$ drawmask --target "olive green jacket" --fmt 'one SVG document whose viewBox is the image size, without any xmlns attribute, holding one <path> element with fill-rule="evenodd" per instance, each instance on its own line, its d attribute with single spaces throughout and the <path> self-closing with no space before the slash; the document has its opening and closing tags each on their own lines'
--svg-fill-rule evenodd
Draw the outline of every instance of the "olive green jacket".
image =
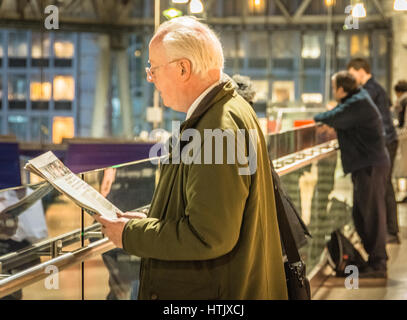
<svg viewBox="0 0 407 320">
<path fill-rule="evenodd" d="M 251 106 L 234 91 L 232 84 L 228 82 L 220 85 L 212 90 L 203 100 L 189 119 L 182 124 L 180 133 L 189 128 L 196 128 L 201 135 L 203 146 L 204 129 L 230 129 L 236 133 L 240 128 L 245 130 L 245 151 L 248 155 L 249 142 L 248 129 L 255 129 L 258 138 L 254 142 L 257 148 L 257 167 L 253 175 L 239 175 L 238 170 L 241 166 L 236 159 L 235 164 L 228 164 L 226 154 L 227 147 L 223 147 L 223 164 L 204 164 L 204 147 L 201 152 L 202 164 L 169 163 L 162 166 L 159 182 L 153 197 L 148 217 L 140 220 L 130 220 L 126 225 L 122 235 L 124 251 L 142 258 L 139 299 L 287 299 L 287 292 L 280 240 L 268 154 L 264 138 Z"/>
</svg>

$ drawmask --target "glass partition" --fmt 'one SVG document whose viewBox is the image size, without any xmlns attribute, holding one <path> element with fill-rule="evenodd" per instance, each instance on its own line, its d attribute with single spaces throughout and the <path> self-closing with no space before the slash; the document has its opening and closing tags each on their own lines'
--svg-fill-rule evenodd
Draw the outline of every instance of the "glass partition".
<svg viewBox="0 0 407 320">
<path fill-rule="evenodd" d="M 302 168 L 281 177 L 282 184 L 298 210 L 301 212 L 302 218 L 312 236 L 307 245 L 301 248 L 300 252 L 307 266 L 307 272 L 310 273 L 321 259 L 321 255 L 324 249 L 332 231 L 346 227 L 346 231 L 352 229 L 352 183 L 349 175 L 344 176 L 341 163 L 338 157 L 341 153 L 337 152 L 325 158 L 314 162 Z"/>
<path fill-rule="evenodd" d="M 308 125 L 294 130 L 284 131 L 277 134 L 270 134 L 266 136 L 269 154 L 270 159 L 274 160 L 289 154 L 294 153 L 313 146 L 321 144 L 328 141 L 336 139 L 336 135 L 335 130 L 325 125 Z"/>
<path fill-rule="evenodd" d="M 17 215 L 17 218 L 1 219 L 3 228 L 0 228 L 0 274 L 5 275 L 14 274 L 48 261 L 55 256 L 52 246 L 43 242 L 47 239 L 63 235 L 81 227 L 81 209 L 66 197 L 51 187 L 42 196 L 37 196 L 14 210 L 10 210 L 12 206 L 36 194 L 45 184 L 40 184 L 8 189 L 0 191 L 0 212 L 8 211 L 11 216 Z M 63 271 L 56 278 L 52 277 L 56 270 L 54 264 L 40 271 L 44 279 L 14 292 L 6 297 L 10 299 L 81 299 L 80 265 L 75 265 Z M 79 248 L 78 244 L 72 244 L 66 243 L 64 250 L 71 251 Z M 15 232 L 11 238 L 6 236 L 8 232 Z M 19 254 L 14 257 L 15 252 Z"/>
<path fill-rule="evenodd" d="M 99 226 L 89 214 L 84 213 L 82 209 L 66 197 L 47 184 L 43 182 L 23 187 L 0 190 L 0 214 L 8 213 L 7 219 L 0 219 L 0 296 L 4 299 L 130 299 L 131 294 L 136 295 L 140 258 L 128 255 L 121 249 L 106 250 L 102 248 L 98 254 L 90 255 L 88 259 L 75 259 L 75 254 L 80 255 L 83 249 L 102 239 Z M 149 160 L 145 160 L 79 174 L 81 178 L 105 196 L 120 209 L 124 212 L 140 208 L 149 204 L 153 195 L 157 178 L 157 165 Z M 27 269 L 31 270 L 28 275 L 23 277 L 25 284 L 23 288 L 9 292 L 12 285 L 13 275 Z M 133 290 L 133 283 L 127 285 L 127 279 L 135 279 Z M 113 244 L 104 247 L 113 248 Z M 11 218 L 18 215 L 17 219 Z"/>
<path fill-rule="evenodd" d="M 103 170 L 97 170 L 85 173 L 83 179 L 97 190 L 123 212 L 130 211 L 144 207 L 150 203 L 154 192 L 158 173 L 157 166 L 148 160 L 126 165 L 110 167 Z M 123 249 L 115 248 L 84 262 L 84 299 L 91 299 L 126 300 L 137 297 L 139 278 L 140 262 L 140 258 L 127 254 Z M 94 221 L 89 215 L 85 215 L 85 226 L 93 225 Z M 91 237 L 88 241 L 95 241 Z"/>
</svg>

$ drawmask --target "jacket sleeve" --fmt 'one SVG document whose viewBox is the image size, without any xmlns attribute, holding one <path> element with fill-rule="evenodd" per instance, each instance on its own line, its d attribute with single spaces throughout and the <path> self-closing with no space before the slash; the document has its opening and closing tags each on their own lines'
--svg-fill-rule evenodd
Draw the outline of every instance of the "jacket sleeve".
<svg viewBox="0 0 407 320">
<path fill-rule="evenodd" d="M 357 121 L 358 121 L 357 117 L 352 110 L 356 108 L 350 108 L 346 102 L 340 104 L 333 109 L 322 113 L 320 113 L 314 116 L 314 120 L 317 122 L 321 122 L 326 124 L 336 129 L 347 129 L 355 126 Z"/>
<path fill-rule="evenodd" d="M 185 196 L 186 207 L 185 212 L 177 215 L 181 217 L 177 220 L 147 218 L 140 220 L 130 220 L 126 225 L 123 234 L 123 246 L 126 251 L 137 256 L 165 260 L 205 260 L 219 257 L 226 254 L 232 250 L 238 241 L 246 202 L 249 192 L 250 176 L 238 175 L 238 164 L 189 164 Z"/>
</svg>

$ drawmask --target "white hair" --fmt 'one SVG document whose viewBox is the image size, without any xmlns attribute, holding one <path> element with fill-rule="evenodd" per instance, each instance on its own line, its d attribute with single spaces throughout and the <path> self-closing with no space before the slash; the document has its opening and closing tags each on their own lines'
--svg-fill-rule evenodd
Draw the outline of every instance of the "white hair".
<svg viewBox="0 0 407 320">
<path fill-rule="evenodd" d="M 165 49 L 167 56 L 170 60 L 185 58 L 191 62 L 193 73 L 203 76 L 207 74 L 209 70 L 215 69 L 223 70 L 224 62 L 223 49 L 218 37 L 210 27 L 198 21 L 195 17 L 185 16 L 169 20 L 160 25 L 153 39 L 160 38 Z"/>
</svg>

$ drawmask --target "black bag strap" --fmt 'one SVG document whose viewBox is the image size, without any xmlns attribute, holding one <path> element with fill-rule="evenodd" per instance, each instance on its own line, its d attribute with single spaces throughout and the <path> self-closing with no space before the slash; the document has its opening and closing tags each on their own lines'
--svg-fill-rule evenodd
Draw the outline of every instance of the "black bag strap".
<svg viewBox="0 0 407 320">
<path fill-rule="evenodd" d="M 278 182 L 274 181 L 273 182 L 276 207 L 278 223 L 280 234 L 287 257 L 289 264 L 297 262 L 301 260 L 295 241 L 293 236 L 292 231 L 287 218 L 284 206 L 278 186 Z M 271 167 L 272 176 L 278 176 L 274 169 Z"/>
</svg>

